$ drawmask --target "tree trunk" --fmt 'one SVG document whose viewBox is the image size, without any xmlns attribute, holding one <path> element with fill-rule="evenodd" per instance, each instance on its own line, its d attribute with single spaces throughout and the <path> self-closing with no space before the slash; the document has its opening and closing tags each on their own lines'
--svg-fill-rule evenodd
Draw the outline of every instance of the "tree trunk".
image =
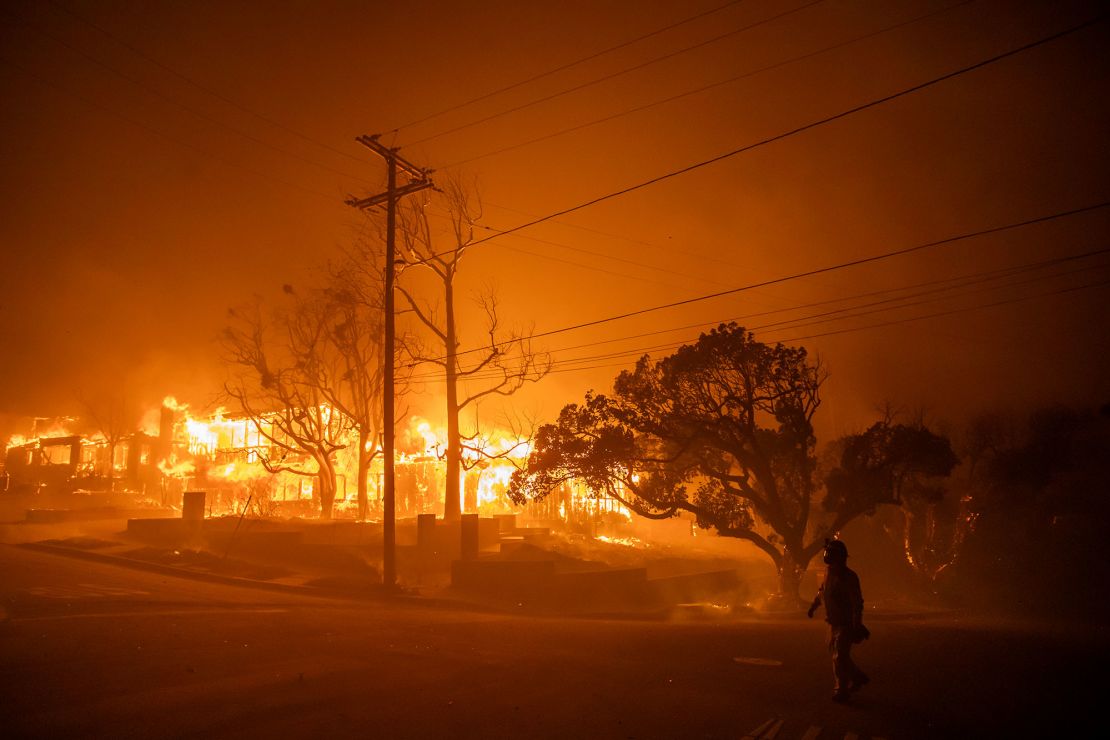
<svg viewBox="0 0 1110 740">
<path fill-rule="evenodd" d="M 368 517 L 368 479 L 371 456 L 367 449 L 370 440 L 368 430 L 360 426 L 359 430 L 358 477 L 357 489 L 358 511 L 358 520 L 365 521 Z"/>
<path fill-rule="evenodd" d="M 788 547 L 784 549 L 783 556 L 778 568 L 779 582 L 779 596 L 783 604 L 802 603 L 800 592 L 800 585 L 807 568 L 808 563 L 799 563 L 793 553 L 793 549 Z"/>
<path fill-rule="evenodd" d="M 913 569 L 915 573 L 922 574 L 923 570 L 922 565 L 915 546 L 915 542 L 914 531 L 917 526 L 917 519 L 913 512 L 909 509 L 908 505 L 904 505 L 902 509 L 903 519 L 903 548 L 904 556 L 908 565 Z"/>
<path fill-rule="evenodd" d="M 114 442 L 110 442 L 108 448 L 108 458 L 106 468 L 106 480 L 109 493 L 114 491 L 114 460 L 116 445 Z"/>
<path fill-rule="evenodd" d="M 334 467 L 329 459 L 320 466 L 317 476 L 318 498 L 321 508 L 321 520 L 332 520 L 333 507 L 336 494 L 336 477 Z"/>
</svg>

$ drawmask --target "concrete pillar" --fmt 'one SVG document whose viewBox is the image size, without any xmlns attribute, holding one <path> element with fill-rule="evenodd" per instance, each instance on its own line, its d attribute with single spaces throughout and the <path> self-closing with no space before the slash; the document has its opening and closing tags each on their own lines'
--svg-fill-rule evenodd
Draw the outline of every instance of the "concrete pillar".
<svg viewBox="0 0 1110 740">
<path fill-rule="evenodd" d="M 198 525 L 204 519 L 206 491 L 185 491 L 183 495 L 182 519 L 188 522 Z"/>
<path fill-rule="evenodd" d="M 430 552 L 434 549 L 436 518 L 435 514 L 419 514 L 417 517 L 417 547 L 420 552 Z"/>
<path fill-rule="evenodd" d="M 479 516 L 476 514 L 462 514 L 460 520 L 461 560 L 476 560 L 478 556 L 479 542 Z"/>
</svg>

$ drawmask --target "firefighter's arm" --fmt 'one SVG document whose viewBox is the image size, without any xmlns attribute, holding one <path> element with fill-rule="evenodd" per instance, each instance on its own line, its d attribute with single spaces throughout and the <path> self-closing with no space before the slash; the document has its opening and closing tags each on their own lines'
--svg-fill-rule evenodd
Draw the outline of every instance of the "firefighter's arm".
<svg viewBox="0 0 1110 740">
<path fill-rule="evenodd" d="M 807 617 L 812 618 L 816 610 L 821 604 L 821 599 L 823 587 L 819 590 L 813 601 L 808 609 L 807 613 Z"/>
</svg>

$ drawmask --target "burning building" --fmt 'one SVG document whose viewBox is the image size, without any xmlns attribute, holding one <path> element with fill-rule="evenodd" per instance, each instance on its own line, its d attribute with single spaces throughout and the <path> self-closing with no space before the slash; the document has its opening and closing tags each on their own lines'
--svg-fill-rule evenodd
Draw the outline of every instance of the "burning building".
<svg viewBox="0 0 1110 740">
<path fill-rule="evenodd" d="M 321 468 L 311 454 L 298 451 L 269 415 L 230 414 L 221 409 L 200 416 L 168 396 L 160 408 L 149 414 L 143 430 L 119 437 L 112 445 L 101 433 L 87 436 L 73 432 L 79 426 L 73 418 L 49 425 L 36 421 L 30 435 L 13 437 L 6 448 L 4 471 L 7 491 L 113 491 L 131 493 L 138 499 L 167 508 L 180 509 L 185 490 L 204 490 L 209 515 L 249 511 L 259 516 L 319 516 Z M 506 493 L 511 475 L 530 450 L 526 441 L 509 434 L 492 434 L 482 448 L 466 448 L 460 484 L 462 512 L 489 516 L 522 512 L 534 520 L 586 525 L 608 520 L 628 520 L 631 513 L 616 500 L 592 495 L 585 487 L 570 483 L 543 501 L 528 504 L 523 510 L 508 499 Z M 413 517 L 423 513 L 440 513 L 444 510 L 446 434 L 415 416 L 399 435 L 395 467 L 396 508 L 398 517 Z M 357 517 L 358 433 L 340 435 L 333 454 L 334 498 L 331 514 L 338 517 Z M 369 519 L 379 518 L 382 509 L 383 459 L 378 453 L 370 465 L 367 484 Z M 320 417 L 330 419 L 337 415 L 327 410 Z"/>
<path fill-rule="evenodd" d="M 4 456 L 3 489 L 9 491 L 46 489 L 62 492 L 78 490 L 112 490 L 116 488 L 143 493 L 158 487 L 160 475 L 157 467 L 160 451 L 159 438 L 143 432 L 136 432 L 111 442 L 101 433 L 86 435 L 75 432 L 78 420 L 71 418 L 51 419 L 35 418 L 29 435 L 15 435 L 9 439 Z"/>
</svg>

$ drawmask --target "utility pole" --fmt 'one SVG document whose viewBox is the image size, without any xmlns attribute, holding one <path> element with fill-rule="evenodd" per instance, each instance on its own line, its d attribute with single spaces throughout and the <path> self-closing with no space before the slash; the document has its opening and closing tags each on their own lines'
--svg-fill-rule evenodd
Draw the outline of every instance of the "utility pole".
<svg viewBox="0 0 1110 740">
<path fill-rule="evenodd" d="M 383 444 L 384 466 L 383 518 L 383 584 L 388 590 L 396 587 L 396 526 L 394 462 L 395 458 L 395 310 L 394 305 L 396 208 L 398 200 L 402 197 L 433 186 L 430 176 L 433 170 L 420 168 L 398 155 L 398 149 L 384 146 L 378 140 L 380 135 L 360 136 L 355 139 L 385 160 L 388 177 L 386 191 L 363 199 L 350 198 L 345 203 L 362 211 L 385 206 L 387 218 L 386 236 L 385 285 L 385 342 L 383 404 Z M 409 182 L 398 187 L 397 182 L 398 169 L 407 176 Z"/>
</svg>

